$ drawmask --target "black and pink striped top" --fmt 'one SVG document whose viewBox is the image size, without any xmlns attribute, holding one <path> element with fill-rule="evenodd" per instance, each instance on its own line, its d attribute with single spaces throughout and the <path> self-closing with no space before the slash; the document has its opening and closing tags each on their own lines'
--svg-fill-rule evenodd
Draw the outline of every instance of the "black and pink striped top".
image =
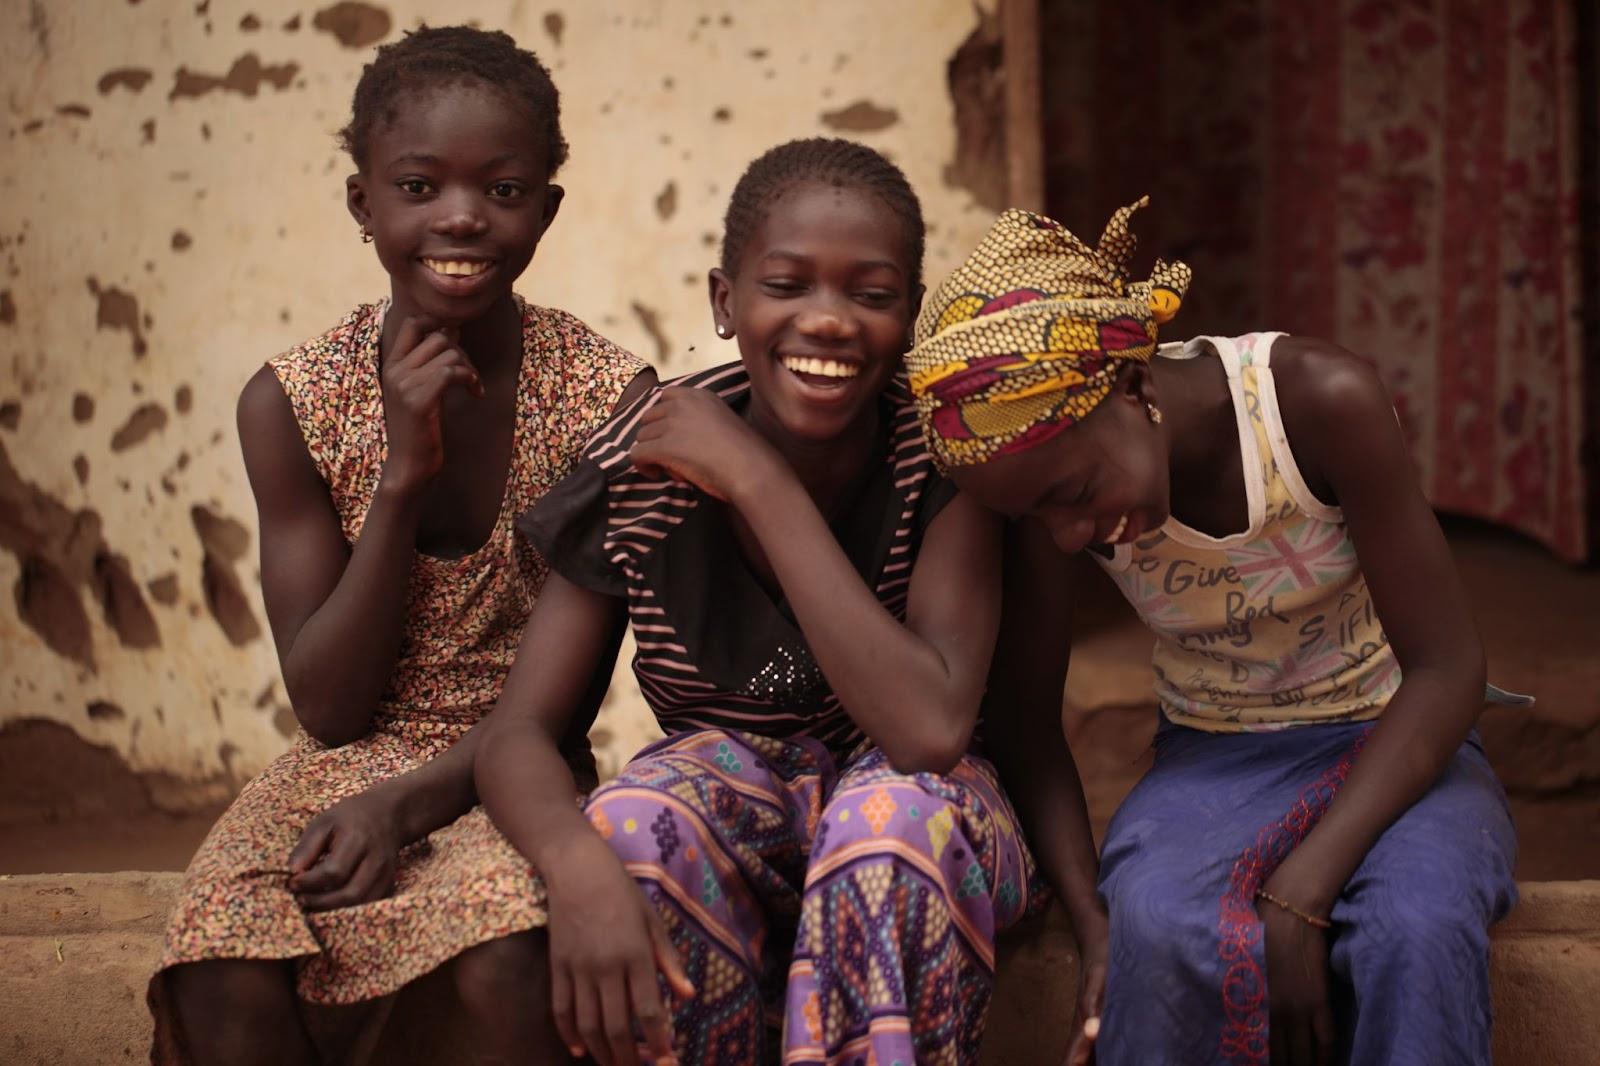
<svg viewBox="0 0 1600 1066">
<path fill-rule="evenodd" d="M 710 389 L 737 411 L 744 411 L 751 385 L 741 362 L 677 378 L 642 397 L 595 435 L 575 470 L 536 504 L 518 524 L 555 570 L 581 586 L 626 599 L 638 650 L 633 667 L 645 699 L 668 735 L 701 728 L 724 728 L 788 738 L 811 737 L 842 754 L 863 737 L 824 679 L 785 601 L 773 598 L 744 562 L 724 505 L 688 483 L 647 478 L 634 469 L 629 454 L 640 417 L 666 386 Z M 840 502 L 831 526 L 841 546 L 887 610 L 903 623 L 911 576 L 923 532 L 955 491 L 933 468 L 905 382 L 897 377 L 883 396 L 883 462 L 872 464 Z"/>
</svg>

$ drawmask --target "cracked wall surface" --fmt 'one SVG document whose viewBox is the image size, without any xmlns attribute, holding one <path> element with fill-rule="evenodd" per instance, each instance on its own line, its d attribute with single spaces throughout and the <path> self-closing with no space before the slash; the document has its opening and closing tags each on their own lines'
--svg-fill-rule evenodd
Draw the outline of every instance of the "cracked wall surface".
<svg viewBox="0 0 1600 1066">
<path fill-rule="evenodd" d="M 880 147 L 906 169 L 930 218 L 928 273 L 935 278 L 978 239 L 991 213 L 973 199 L 971 167 L 959 154 L 946 67 L 995 5 L 958 0 L 827 0 L 821 3 L 586 0 L 582 2 L 253 4 L 203 0 L 11 0 L 0 6 L 0 77 L 5 107 L 0 182 L 0 590 L 0 728 L 0 740 L 48 722 L 160 785 L 167 806 L 213 801 L 281 750 L 293 728 L 259 601 L 254 513 L 233 425 L 233 401 L 262 360 L 331 326 L 355 303 L 384 294 L 387 282 L 342 205 L 347 162 L 333 142 L 369 47 L 421 22 L 471 21 L 508 31 L 552 66 L 573 158 L 560 177 L 569 194 L 519 292 L 571 311 L 673 375 L 736 356 L 713 335 L 704 295 L 727 195 L 743 166 L 761 150 L 789 137 L 837 133 Z M 613 768 L 652 732 L 624 667 L 596 731 L 603 768 Z"/>
</svg>

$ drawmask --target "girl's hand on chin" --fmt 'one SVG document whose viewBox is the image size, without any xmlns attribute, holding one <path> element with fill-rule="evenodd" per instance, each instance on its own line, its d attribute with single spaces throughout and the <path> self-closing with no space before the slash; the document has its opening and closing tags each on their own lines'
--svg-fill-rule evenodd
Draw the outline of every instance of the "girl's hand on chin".
<svg viewBox="0 0 1600 1066">
<path fill-rule="evenodd" d="M 443 467 L 444 455 L 440 414 L 444 394 L 452 387 L 462 387 L 478 398 L 484 396 L 484 387 L 478 372 L 459 345 L 455 328 L 446 329 L 433 319 L 420 316 L 405 319 L 381 368 L 383 401 L 388 437 L 388 452 L 383 475 L 401 487 L 413 490 L 429 483 Z"/>
<path fill-rule="evenodd" d="M 661 475 L 691 484 L 720 501 L 737 503 L 759 489 L 782 463 L 770 445 L 713 393 L 702 389 L 672 387 L 664 388 L 643 415 L 630 455 L 637 469 L 649 476 Z"/>
</svg>

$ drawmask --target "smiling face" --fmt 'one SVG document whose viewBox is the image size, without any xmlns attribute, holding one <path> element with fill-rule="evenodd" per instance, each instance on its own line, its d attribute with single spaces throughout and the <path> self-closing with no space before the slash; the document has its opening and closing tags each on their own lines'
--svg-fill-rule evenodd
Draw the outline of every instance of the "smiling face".
<svg viewBox="0 0 1600 1066">
<path fill-rule="evenodd" d="M 378 257 L 391 278 L 394 311 L 402 315 L 425 314 L 451 325 L 477 319 L 510 293 L 513 282 L 525 270 L 560 203 L 562 190 L 548 181 L 548 151 L 538 126 L 507 98 L 481 83 L 465 82 L 416 92 L 402 99 L 393 121 L 372 130 L 366 148 L 367 168 L 346 181 L 351 214 L 372 232 Z"/>
<path fill-rule="evenodd" d="M 1155 401 L 1148 368 L 1135 363 L 1123 369 L 1112 392 L 1083 420 L 1031 448 L 951 471 L 951 479 L 962 491 L 993 510 L 1010 517 L 1033 516 L 1045 525 L 1059 549 L 1070 554 L 1096 543 L 1128 543 L 1165 522 L 1170 510 L 1166 433 L 1149 418 L 1147 405 Z"/>
<path fill-rule="evenodd" d="M 900 366 L 918 299 L 905 224 L 881 198 L 864 189 L 812 182 L 787 190 L 771 203 L 763 220 L 744 245 L 734 277 L 715 269 L 710 276 L 712 311 L 718 326 L 735 336 L 752 384 L 752 417 L 773 424 L 800 441 L 823 442 L 839 438 L 866 416 Z"/>
</svg>

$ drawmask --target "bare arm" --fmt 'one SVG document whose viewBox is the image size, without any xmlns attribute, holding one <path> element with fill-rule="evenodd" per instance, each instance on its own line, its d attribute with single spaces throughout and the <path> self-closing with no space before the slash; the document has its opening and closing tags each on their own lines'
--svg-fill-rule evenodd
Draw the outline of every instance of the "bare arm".
<svg viewBox="0 0 1600 1066">
<path fill-rule="evenodd" d="M 480 731 L 488 737 L 475 751 L 474 770 L 478 793 L 497 826 L 530 862 L 553 873 L 562 868 L 561 853 L 576 838 L 598 838 L 574 801 L 578 787 L 559 748 L 580 708 L 596 669 L 625 624 L 625 604 L 576 585 L 557 574 L 551 574 L 527 624 L 515 663 L 495 710 Z"/>
<path fill-rule="evenodd" d="M 1345 784 L 1315 829 L 1279 868 L 1271 883 L 1296 904 L 1317 914 L 1326 913 L 1379 835 L 1435 783 L 1481 714 L 1485 679 L 1484 654 L 1471 609 L 1438 522 L 1419 488 L 1390 400 L 1375 373 L 1357 358 L 1324 342 L 1300 341 L 1311 346 L 1299 363 L 1276 373 L 1285 418 L 1308 479 L 1322 498 L 1337 498 L 1380 619 L 1404 676 Z"/>
<path fill-rule="evenodd" d="M 1035 856 L 1067 908 L 1080 935 L 1105 931 L 1106 915 L 1097 891 L 1098 863 L 1081 782 L 1063 732 L 1062 705 L 1072 637 L 1072 571 L 1085 560 L 1063 556 L 1040 524 L 1027 521 L 1010 523 L 1006 532 L 1004 610 L 985 708 L 985 732 L 1010 794 L 1024 822 Z"/>
<path fill-rule="evenodd" d="M 1402 672 L 1402 679 L 1344 784 L 1319 822 L 1268 878 L 1263 891 L 1314 917 L 1326 917 L 1348 881 L 1381 834 L 1434 784 L 1472 727 L 1482 708 L 1485 668 L 1481 645 L 1444 537 L 1419 488 L 1387 394 L 1371 369 L 1352 355 L 1324 342 L 1299 339 L 1281 342 L 1284 358 L 1274 363 L 1284 421 L 1302 471 L 1317 498 L 1341 506 L 1368 589 Z M 1323 931 L 1268 900 L 1256 906 L 1264 927 L 1272 1061 L 1294 1064 L 1331 1061 L 1337 1038 L 1328 988 L 1328 943 Z"/>
<path fill-rule="evenodd" d="M 1062 556 L 1044 526 L 1025 520 L 1007 525 L 1005 540 L 1003 614 L 984 707 L 985 735 L 1037 862 L 1069 913 L 1082 960 L 1067 1063 L 1087 1063 L 1092 1039 L 1083 1037 L 1083 1024 L 1101 1013 L 1108 957 L 1109 919 L 1097 890 L 1098 859 L 1081 782 L 1063 732 L 1062 707 L 1072 636 L 1072 604 L 1075 570 L 1092 564 L 1082 557 Z"/>
<path fill-rule="evenodd" d="M 786 462 L 720 400 L 703 390 L 669 387 L 643 417 L 632 455 L 638 465 L 665 469 L 735 506 L 758 540 L 832 689 L 857 723 L 901 772 L 949 771 L 965 752 L 975 725 L 999 621 L 999 519 L 959 495 L 929 525 L 911 577 L 905 625 L 888 612 L 858 574 L 815 505 Z"/>
<path fill-rule="evenodd" d="M 477 789 L 497 827 L 544 876 L 550 900 L 552 1007 L 558 1028 L 575 1056 L 589 1052 L 604 1063 L 637 1064 L 633 1026 L 638 1023 L 658 1062 L 670 1058 L 671 1033 L 656 977 L 659 970 L 680 997 L 693 993 L 658 918 L 621 863 L 574 802 L 575 782 L 558 749 L 599 659 L 625 618 L 625 604 L 552 575 L 534 608 L 513 668 L 475 762 Z"/>
<path fill-rule="evenodd" d="M 755 494 L 733 498 L 759 539 L 823 673 L 851 716 L 901 772 L 948 772 L 967 750 L 977 718 L 999 622 L 999 519 L 958 494 L 929 525 L 912 574 L 905 625 L 889 613 L 857 572 L 808 495 L 786 469 Z"/>
<path fill-rule="evenodd" d="M 248 382 L 238 405 L 238 422 L 245 463 L 258 506 L 264 600 L 291 704 L 303 728 L 328 745 L 344 744 L 364 734 L 398 655 L 412 555 L 421 508 L 421 493 L 381 482 L 354 550 L 347 544 L 331 496 L 308 453 L 288 400 L 270 369 L 263 368 Z"/>
</svg>

